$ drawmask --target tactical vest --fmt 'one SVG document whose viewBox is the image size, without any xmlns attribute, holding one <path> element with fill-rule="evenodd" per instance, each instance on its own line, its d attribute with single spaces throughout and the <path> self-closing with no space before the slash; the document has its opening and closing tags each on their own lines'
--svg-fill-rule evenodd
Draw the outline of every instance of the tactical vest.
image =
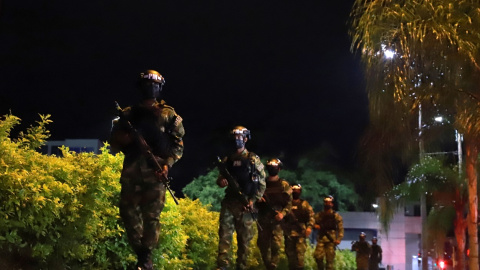
<svg viewBox="0 0 480 270">
<path fill-rule="evenodd" d="M 161 110 L 161 108 L 155 107 L 155 109 L 148 109 L 145 107 L 136 105 L 131 107 L 131 111 L 129 115 L 129 120 L 133 126 L 144 138 L 146 142 L 152 150 L 153 154 L 162 158 L 167 158 L 171 146 L 171 142 L 169 137 L 165 131 L 167 124 L 161 116 L 157 115 Z M 138 145 L 133 145 L 134 152 L 140 152 Z"/>
<path fill-rule="evenodd" d="M 309 213 L 303 208 L 303 204 L 304 200 L 300 199 L 298 200 L 293 200 L 292 202 L 292 206 L 291 210 L 294 215 L 300 224 L 301 223 L 307 223 L 309 220 Z"/>
<path fill-rule="evenodd" d="M 371 253 L 370 259 L 374 260 L 378 260 L 380 256 L 380 250 L 381 250 L 379 245 L 377 244 L 373 245 L 371 245 L 372 252 Z"/>
<path fill-rule="evenodd" d="M 321 229 L 329 231 L 330 230 L 337 230 L 337 223 L 335 217 L 335 213 L 333 210 L 331 213 L 323 212 L 321 214 L 321 223 L 320 225 Z"/>
<path fill-rule="evenodd" d="M 245 195 L 250 196 L 254 195 L 257 191 L 258 187 L 258 182 L 254 180 L 255 165 L 250 153 L 247 155 L 241 155 L 233 157 L 231 156 L 227 159 L 226 164 L 228 170 L 232 176 L 236 179 L 241 191 Z"/>
<path fill-rule="evenodd" d="M 279 181 L 266 181 L 266 188 L 264 194 L 264 195 L 267 199 L 270 206 L 276 210 L 280 210 L 282 209 L 287 205 L 288 201 L 288 197 L 285 196 L 284 189 L 282 183 L 284 180 L 282 179 L 277 180 Z"/>
<path fill-rule="evenodd" d="M 356 244 L 356 248 L 357 256 L 362 255 L 368 255 L 370 252 L 369 244 L 368 243 L 364 241 L 362 242 L 359 241 L 354 244 Z"/>
</svg>

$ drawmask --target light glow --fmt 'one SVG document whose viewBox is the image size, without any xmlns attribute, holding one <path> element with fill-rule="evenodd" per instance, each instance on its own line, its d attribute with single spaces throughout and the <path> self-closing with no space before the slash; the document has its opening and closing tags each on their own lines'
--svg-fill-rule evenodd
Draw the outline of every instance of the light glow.
<svg viewBox="0 0 480 270">
<path fill-rule="evenodd" d="M 384 53 L 386 58 L 388 59 L 392 59 L 394 57 L 395 53 L 391 50 L 385 50 Z"/>
</svg>

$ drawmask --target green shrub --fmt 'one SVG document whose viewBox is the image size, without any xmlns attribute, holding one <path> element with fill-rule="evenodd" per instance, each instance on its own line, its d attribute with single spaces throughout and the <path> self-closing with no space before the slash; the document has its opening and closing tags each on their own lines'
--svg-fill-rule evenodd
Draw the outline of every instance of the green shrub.
<svg viewBox="0 0 480 270">
<path fill-rule="evenodd" d="M 102 148 L 100 154 L 84 153 L 76 154 L 63 146 L 62 157 L 42 155 L 36 151 L 48 137 L 48 132 L 45 127 L 50 121 L 48 116 L 42 116 L 37 125 L 29 128 L 16 139 L 11 139 L 10 134 L 13 128 L 20 123 L 20 118 L 7 114 L 0 122 L 0 207 L 0 269 L 132 269 L 137 259 L 127 241 L 117 206 L 121 187 L 119 181 L 123 159 L 123 154 L 111 155 L 108 150 L 108 145 Z M 162 224 L 159 247 L 153 252 L 154 265 L 159 269 L 181 270 L 188 269 L 215 269 L 218 243 L 218 225 L 219 213 L 211 209 L 211 205 L 187 198 L 179 200 L 178 206 L 167 193 L 166 204 L 160 218 Z M 255 236 L 251 243 L 251 253 L 248 259 L 249 269 L 265 269 L 256 243 L 257 235 L 255 226 Z M 350 252 L 337 252 L 337 269 L 354 269 L 347 268 L 354 260 Z M 316 269 L 313 257 L 313 247 L 309 247 L 306 254 L 305 269 Z M 282 250 L 280 269 L 288 269 L 286 257 Z M 234 235 L 231 258 L 234 263 L 236 256 L 236 239 Z M 223 189 L 209 190 L 209 193 L 223 196 Z"/>
</svg>

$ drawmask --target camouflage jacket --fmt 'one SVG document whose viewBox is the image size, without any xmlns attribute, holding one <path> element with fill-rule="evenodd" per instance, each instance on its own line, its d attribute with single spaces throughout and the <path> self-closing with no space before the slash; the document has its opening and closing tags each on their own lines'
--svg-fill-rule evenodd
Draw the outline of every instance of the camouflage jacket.
<svg viewBox="0 0 480 270">
<path fill-rule="evenodd" d="M 314 217 L 314 213 L 313 209 L 307 201 L 302 199 L 292 200 L 292 207 L 290 212 L 285 219 L 285 224 L 284 224 L 287 235 L 295 237 L 298 236 L 305 236 L 305 230 L 308 228 L 312 229 L 315 221 Z"/>
<path fill-rule="evenodd" d="M 364 257 L 369 258 L 369 257 L 371 253 L 371 247 L 369 243 L 365 241 L 356 241 L 352 246 L 351 250 L 356 252 L 356 257 Z"/>
<path fill-rule="evenodd" d="M 254 202 L 259 200 L 263 195 L 266 188 L 266 184 L 265 179 L 266 175 L 264 170 L 264 166 L 259 157 L 255 154 L 245 149 L 242 153 L 235 153 L 223 159 L 223 162 L 227 163 L 232 163 L 231 166 L 241 166 L 245 165 L 234 161 L 238 160 L 242 160 L 249 159 L 254 170 L 248 173 L 251 173 L 251 179 L 243 179 L 243 181 L 239 178 L 245 178 L 241 177 L 231 170 L 230 173 L 237 181 L 239 185 L 242 192 L 246 198 L 246 199 Z M 244 185 L 252 183 L 241 183 L 243 182 L 247 182 L 252 181 L 256 186 L 255 190 L 250 195 L 246 195 L 247 193 L 242 188 Z M 225 191 L 225 199 L 234 199 L 234 193 L 228 185 Z M 219 179 L 225 177 L 220 174 L 218 177 Z"/>
<path fill-rule="evenodd" d="M 289 183 L 283 179 L 279 179 L 276 181 L 270 181 L 267 176 L 266 184 L 266 188 L 263 195 L 265 202 L 258 203 L 259 213 L 261 215 L 265 215 L 272 216 L 276 215 L 276 212 L 280 212 L 285 216 L 291 211 L 292 203 L 292 190 Z"/>
<path fill-rule="evenodd" d="M 344 235 L 343 219 L 338 213 L 331 209 L 319 212 L 315 214 L 315 224 L 318 224 L 320 227 L 320 231 L 317 241 L 322 242 L 331 242 L 325 233 L 329 234 L 331 239 L 335 241 L 340 241 L 343 239 Z M 327 223 L 329 228 L 325 228 Z"/>
<path fill-rule="evenodd" d="M 163 101 L 154 103 L 151 107 L 147 107 L 141 104 L 125 108 L 123 111 L 125 117 L 132 125 L 143 137 L 152 150 L 153 154 L 158 157 L 161 165 L 167 165 L 170 167 L 182 157 L 184 147 L 182 139 L 185 133 L 181 117 L 175 111 L 173 107 L 169 106 Z M 110 142 L 113 149 L 119 150 L 125 153 L 124 168 L 144 158 L 141 149 L 138 144 L 133 141 L 128 143 L 123 142 L 118 138 L 124 134 L 132 134 L 123 118 L 115 121 L 114 121 L 111 133 Z"/>
</svg>

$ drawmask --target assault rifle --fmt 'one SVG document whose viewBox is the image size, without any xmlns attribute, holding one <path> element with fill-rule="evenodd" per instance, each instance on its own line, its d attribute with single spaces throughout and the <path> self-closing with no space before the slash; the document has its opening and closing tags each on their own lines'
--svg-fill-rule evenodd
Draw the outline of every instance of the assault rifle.
<svg viewBox="0 0 480 270">
<path fill-rule="evenodd" d="M 217 156 L 217 159 L 215 163 L 220 172 L 222 176 L 226 178 L 228 183 L 228 186 L 238 198 L 245 207 L 249 213 L 250 213 L 252 218 L 256 223 L 258 227 L 258 228 L 261 232 L 263 230 L 260 224 L 259 224 L 256 216 L 257 212 L 252 209 L 249 202 L 241 191 L 238 183 L 235 178 L 231 175 L 226 166 L 224 162 L 222 162 L 221 158 Z"/>
<path fill-rule="evenodd" d="M 330 234 L 328 234 L 327 230 L 323 229 L 322 230 L 322 226 L 319 231 L 319 235 L 318 238 L 319 236 L 318 240 L 319 239 L 323 238 L 323 236 L 326 236 L 329 241 L 333 243 L 334 243 L 334 248 L 336 251 L 337 247 L 337 246 L 335 242 Z"/>
<path fill-rule="evenodd" d="M 124 113 L 117 101 L 115 101 L 115 106 L 119 116 L 121 120 L 125 122 L 128 128 L 134 136 L 135 141 L 141 148 L 142 152 L 146 157 L 147 159 L 151 160 L 154 165 L 155 173 L 156 178 L 157 177 L 158 181 L 162 183 L 166 188 L 169 192 L 177 205 L 179 204 L 177 199 L 174 195 L 170 187 L 169 183 L 172 178 L 171 177 L 165 178 L 167 177 L 160 176 L 160 174 L 163 170 L 162 166 L 159 163 L 156 157 L 142 135 L 137 131 L 129 121 L 125 118 Z"/>
</svg>

